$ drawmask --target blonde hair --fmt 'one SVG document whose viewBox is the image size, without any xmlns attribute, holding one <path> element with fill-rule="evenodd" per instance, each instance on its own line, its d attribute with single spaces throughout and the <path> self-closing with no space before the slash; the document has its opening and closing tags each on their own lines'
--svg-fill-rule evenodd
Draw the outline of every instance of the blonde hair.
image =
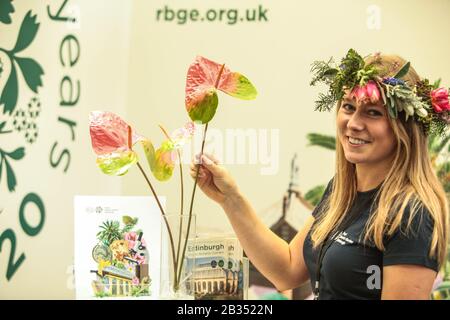
<svg viewBox="0 0 450 320">
<path fill-rule="evenodd" d="M 405 121 L 402 113 L 396 120 L 388 117 L 396 140 L 396 148 L 392 165 L 375 198 L 374 211 L 367 222 L 364 237 L 364 241 L 371 240 L 382 252 L 385 248 L 383 241 L 386 236 L 392 236 L 402 225 L 406 208 L 409 207 L 410 212 L 406 228 L 406 232 L 410 230 L 411 223 L 422 205 L 429 211 L 434 224 L 429 255 L 438 261 L 439 267 L 443 265 L 447 253 L 448 231 L 448 205 L 445 192 L 432 167 L 428 151 L 428 139 L 424 133 L 421 125 L 412 119 Z M 346 160 L 342 145 L 338 142 L 336 146 L 336 170 L 330 195 L 324 200 L 317 222 L 313 227 L 311 237 L 314 247 L 320 245 L 334 231 L 334 227 L 342 223 L 345 216 L 356 196 L 357 190 L 355 165 Z M 366 58 L 366 63 L 375 65 L 380 72 L 381 77 L 394 76 L 407 61 L 396 55 L 376 55 Z M 411 66 L 407 75 L 403 78 L 410 86 L 416 83 L 421 79 Z M 340 101 L 336 109 L 339 111 Z"/>
</svg>

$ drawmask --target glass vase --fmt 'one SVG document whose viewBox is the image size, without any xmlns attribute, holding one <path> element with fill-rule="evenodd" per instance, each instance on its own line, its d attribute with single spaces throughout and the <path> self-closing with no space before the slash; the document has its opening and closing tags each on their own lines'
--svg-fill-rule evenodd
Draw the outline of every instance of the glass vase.
<svg viewBox="0 0 450 320">
<path fill-rule="evenodd" d="M 175 299 L 190 300 L 194 299 L 194 294 L 193 279 L 195 264 L 196 217 L 196 214 L 174 214 L 170 213 L 161 218 L 161 256 L 160 279 L 160 299 Z"/>
</svg>

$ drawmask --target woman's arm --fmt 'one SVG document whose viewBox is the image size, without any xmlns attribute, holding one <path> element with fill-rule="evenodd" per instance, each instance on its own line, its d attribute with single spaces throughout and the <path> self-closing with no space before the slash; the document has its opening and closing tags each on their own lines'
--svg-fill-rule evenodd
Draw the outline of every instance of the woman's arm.
<svg viewBox="0 0 450 320">
<path fill-rule="evenodd" d="M 310 278 L 303 257 L 303 246 L 304 240 L 315 218 L 310 218 L 302 229 L 289 244 L 275 234 L 262 222 L 249 202 L 239 191 L 232 178 L 224 168 L 207 157 L 203 156 L 198 183 L 203 192 L 212 199 L 222 206 L 244 250 L 248 257 L 259 271 L 272 282 L 279 291 L 295 288 Z M 191 175 L 195 176 L 195 167 L 194 164 L 191 168 Z"/>
<path fill-rule="evenodd" d="M 306 236 L 315 218 L 310 217 L 305 225 L 289 244 L 272 232 L 260 219 L 256 214 L 250 203 L 241 195 L 235 195 L 222 206 L 242 246 L 248 257 L 260 272 L 273 283 L 278 290 L 281 291 L 297 287 L 309 279 L 309 275 L 303 257 L 303 244 Z"/>
<path fill-rule="evenodd" d="M 420 265 L 391 265 L 383 267 L 383 271 L 382 300 L 419 300 L 430 299 L 433 284 L 437 274 L 436 271 Z"/>
</svg>

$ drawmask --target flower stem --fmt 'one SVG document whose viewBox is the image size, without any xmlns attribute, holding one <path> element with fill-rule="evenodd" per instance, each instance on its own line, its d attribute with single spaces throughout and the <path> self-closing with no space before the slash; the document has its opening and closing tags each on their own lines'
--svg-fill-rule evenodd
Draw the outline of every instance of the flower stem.
<svg viewBox="0 0 450 320">
<path fill-rule="evenodd" d="M 144 177 L 151 190 L 151 191 L 154 196 L 166 225 L 169 236 L 171 247 L 173 263 L 173 266 L 175 274 L 174 278 L 175 282 L 175 284 L 178 283 L 177 276 L 177 270 L 178 264 L 175 256 L 174 243 L 172 233 L 165 213 L 154 189 L 151 183 L 142 167 L 138 161 L 137 165 Z"/>
<path fill-rule="evenodd" d="M 183 173 L 181 159 L 180 151 L 178 149 L 177 152 L 179 161 L 180 177 L 180 187 L 181 191 L 180 204 L 180 214 L 179 229 L 179 233 L 177 249 L 177 253 L 176 257 L 178 263 L 179 262 L 181 243 L 182 229 L 183 221 L 184 203 L 183 205 L 184 195 L 184 190 Z M 179 280 L 181 279 L 177 278 L 179 282 Z"/>
<path fill-rule="evenodd" d="M 179 264 L 178 279 L 181 278 L 181 274 L 185 256 L 186 248 L 190 231 L 191 222 L 192 218 L 192 213 L 196 189 L 198 181 L 198 177 L 200 168 L 200 164 L 201 163 L 197 164 L 195 180 L 192 193 L 190 205 L 188 223 L 185 242 L 184 243 L 183 252 Z M 209 121 L 205 126 L 202 143 L 200 155 L 200 161 L 203 154 L 206 137 Z M 222 74 L 225 66 L 225 64 L 222 64 L 221 68 L 215 82 L 215 88 L 217 89 Z"/>
<path fill-rule="evenodd" d="M 180 211 L 179 228 L 178 243 L 177 248 L 176 261 L 179 262 L 179 258 L 181 245 L 181 240 L 183 224 L 183 220 L 184 204 L 183 205 L 184 197 L 184 189 L 183 172 L 180 152 L 177 148 L 177 154 L 179 163 L 180 175 L 180 187 L 181 191 L 180 202 Z M 173 141 L 169 135 L 162 125 L 158 125 L 166 137 L 169 141 Z M 175 278 L 177 279 L 174 284 L 174 288 L 175 290 L 179 289 L 179 278 Z"/>
<path fill-rule="evenodd" d="M 184 244 L 183 251 L 181 258 L 181 260 L 179 266 L 179 277 L 181 277 L 182 267 L 183 265 L 186 248 L 189 234 L 190 230 L 192 215 L 193 206 L 195 195 L 196 188 L 198 180 L 198 176 L 200 167 L 200 164 L 197 164 L 195 180 L 192 194 L 191 199 L 189 213 L 188 223 L 186 237 Z M 203 153 L 205 142 L 206 135 L 208 127 L 208 122 L 205 127 L 202 143 L 201 151 L 200 156 L 200 160 L 201 162 L 201 157 Z"/>
</svg>

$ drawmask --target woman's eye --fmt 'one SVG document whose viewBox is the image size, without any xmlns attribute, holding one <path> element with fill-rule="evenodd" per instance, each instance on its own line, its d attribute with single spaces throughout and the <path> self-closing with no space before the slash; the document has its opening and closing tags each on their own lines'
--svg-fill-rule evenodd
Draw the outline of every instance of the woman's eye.
<svg viewBox="0 0 450 320">
<path fill-rule="evenodd" d="M 383 115 L 380 111 L 373 109 L 368 111 L 369 115 L 374 116 L 381 116 Z"/>
<path fill-rule="evenodd" d="M 350 104 L 345 104 L 341 107 L 345 110 L 348 111 L 352 111 L 354 110 L 354 106 Z"/>
</svg>

